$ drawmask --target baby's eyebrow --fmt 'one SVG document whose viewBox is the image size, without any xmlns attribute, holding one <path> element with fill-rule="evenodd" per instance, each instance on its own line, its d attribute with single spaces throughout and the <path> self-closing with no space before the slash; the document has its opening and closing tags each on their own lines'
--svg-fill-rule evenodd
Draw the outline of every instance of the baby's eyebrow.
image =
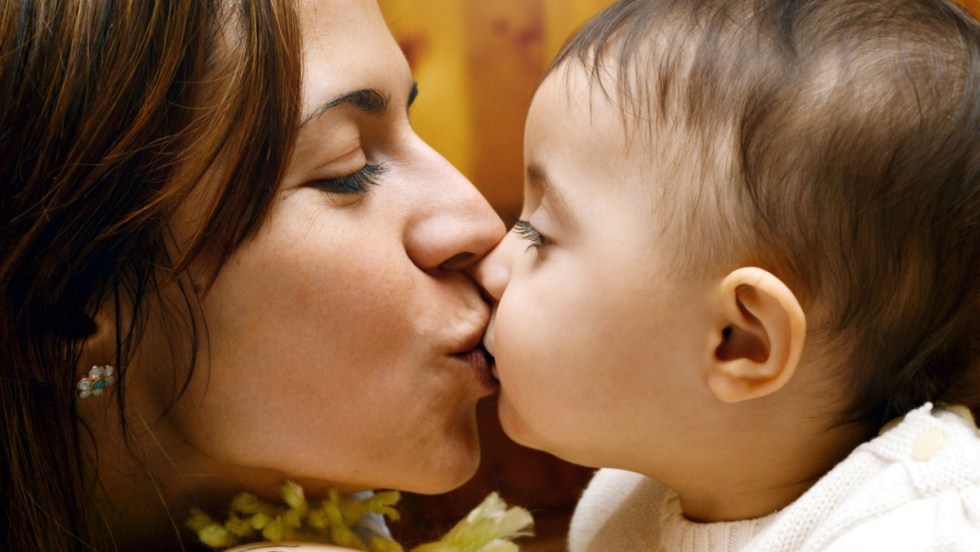
<svg viewBox="0 0 980 552">
<path fill-rule="evenodd" d="M 568 204 L 561 192 L 557 189 L 544 168 L 538 164 L 533 162 L 528 162 L 526 169 L 526 179 L 528 186 L 534 189 L 541 195 L 547 195 L 561 208 L 567 212 L 570 212 Z"/>
</svg>

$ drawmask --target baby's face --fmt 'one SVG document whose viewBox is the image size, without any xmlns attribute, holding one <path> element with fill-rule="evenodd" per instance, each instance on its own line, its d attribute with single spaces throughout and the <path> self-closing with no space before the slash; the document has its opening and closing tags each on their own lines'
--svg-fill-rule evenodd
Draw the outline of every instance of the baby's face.
<svg viewBox="0 0 980 552">
<path fill-rule="evenodd" d="M 500 418 L 505 431 L 518 442 L 547 451 L 579 464 L 630 467 L 630 457 L 654 436 L 658 446 L 669 450 L 670 432 L 685 431 L 686 417 L 697 405 L 704 388 L 698 368 L 707 338 L 694 329 L 705 327 L 707 285 L 678 278 L 668 265 L 672 245 L 658 231 L 657 218 L 676 206 L 658 204 L 650 188 L 667 184 L 644 131 L 627 137 L 621 114 L 575 63 L 551 74 L 538 90 L 527 119 L 525 142 L 526 180 L 521 220 L 476 271 L 481 283 L 499 303 L 484 342 L 494 356 L 502 388 L 499 401 Z"/>
</svg>

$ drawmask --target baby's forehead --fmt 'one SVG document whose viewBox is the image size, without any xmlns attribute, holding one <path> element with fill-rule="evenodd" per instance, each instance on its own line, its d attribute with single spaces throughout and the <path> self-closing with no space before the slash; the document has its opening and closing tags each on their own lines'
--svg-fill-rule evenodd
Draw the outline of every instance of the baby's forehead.
<svg viewBox="0 0 980 552">
<path fill-rule="evenodd" d="M 713 121 L 693 121 L 686 110 L 678 103 L 662 103 L 652 93 L 636 92 L 642 88 L 638 83 L 623 81 L 618 74 L 619 68 L 610 66 L 608 60 L 597 69 L 573 57 L 554 67 L 539 88 L 529 118 L 572 119 L 582 122 L 563 138 L 570 140 L 583 139 L 622 157 L 622 162 L 638 166 L 652 176 L 674 179 L 673 185 L 678 185 L 678 180 L 703 179 L 725 176 L 732 161 L 734 132 L 734 118 L 717 118 Z M 659 178 L 654 178 L 649 183 L 654 185 Z M 643 77 L 634 75 L 631 80 Z"/>
<path fill-rule="evenodd" d="M 532 110 L 552 117 L 573 117 L 584 122 L 594 131 L 621 134 L 624 147 L 648 147 L 658 135 L 684 132 L 684 125 L 674 113 L 659 109 L 649 109 L 649 101 L 639 100 L 617 83 L 611 70 L 604 69 L 596 70 L 576 60 L 569 60 L 554 68 L 541 83 L 532 103 Z M 638 140 L 646 140 L 646 144 L 637 144 Z"/>
<path fill-rule="evenodd" d="M 558 190 L 567 185 L 577 186 L 576 194 L 571 194 L 572 203 L 581 198 L 587 201 L 595 200 L 597 194 L 614 194 L 627 199 L 622 208 L 642 211 L 667 226 L 674 226 L 671 217 L 691 213 L 694 202 L 709 183 L 728 182 L 721 169 L 726 164 L 713 157 L 730 150 L 702 145 L 700 134 L 691 132 L 680 117 L 649 117 L 635 111 L 618 94 L 615 88 L 603 84 L 600 78 L 581 63 L 571 61 L 551 72 L 537 91 L 528 116 L 525 138 L 526 183 L 531 183 L 533 174 L 543 172 L 551 176 Z M 542 187 L 528 187 L 528 198 L 533 204 Z"/>
<path fill-rule="evenodd" d="M 649 131 L 636 132 L 643 129 L 628 115 L 616 94 L 607 88 L 582 65 L 573 61 L 567 63 L 551 72 L 542 83 L 534 97 L 528 115 L 525 146 L 532 148 L 542 143 L 547 149 L 560 144 L 564 149 L 573 148 L 579 150 L 579 155 L 589 157 L 593 163 L 602 164 L 606 162 L 641 164 L 655 152 Z"/>
</svg>

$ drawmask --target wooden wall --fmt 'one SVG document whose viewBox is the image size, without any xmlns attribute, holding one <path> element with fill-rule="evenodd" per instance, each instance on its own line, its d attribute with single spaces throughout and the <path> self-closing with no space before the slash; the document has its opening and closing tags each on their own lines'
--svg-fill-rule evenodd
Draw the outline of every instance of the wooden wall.
<svg viewBox="0 0 980 552">
<path fill-rule="evenodd" d="M 418 133 L 470 178 L 499 211 L 519 210 L 521 202 L 523 125 L 528 104 L 545 68 L 569 35 L 611 0 L 380 0 L 380 4 L 393 33 L 405 52 L 419 84 L 420 94 L 412 111 L 413 123 Z"/>
<path fill-rule="evenodd" d="M 974 16 L 980 19 L 980 0 L 956 0 L 956 2 L 962 6 Z"/>
</svg>

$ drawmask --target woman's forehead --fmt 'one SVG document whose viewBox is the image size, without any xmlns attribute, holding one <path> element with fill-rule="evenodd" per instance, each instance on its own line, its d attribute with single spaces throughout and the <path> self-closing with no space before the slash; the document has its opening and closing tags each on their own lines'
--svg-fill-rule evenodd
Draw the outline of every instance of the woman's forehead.
<svg viewBox="0 0 980 552">
<path fill-rule="evenodd" d="M 304 73 L 302 117 L 306 118 L 334 99 L 362 90 L 374 90 L 392 102 L 407 93 L 411 83 L 411 74 L 404 56 L 389 31 L 376 2 L 369 0 L 308 0 L 299 3 L 298 8 L 302 32 L 304 56 Z"/>
</svg>

